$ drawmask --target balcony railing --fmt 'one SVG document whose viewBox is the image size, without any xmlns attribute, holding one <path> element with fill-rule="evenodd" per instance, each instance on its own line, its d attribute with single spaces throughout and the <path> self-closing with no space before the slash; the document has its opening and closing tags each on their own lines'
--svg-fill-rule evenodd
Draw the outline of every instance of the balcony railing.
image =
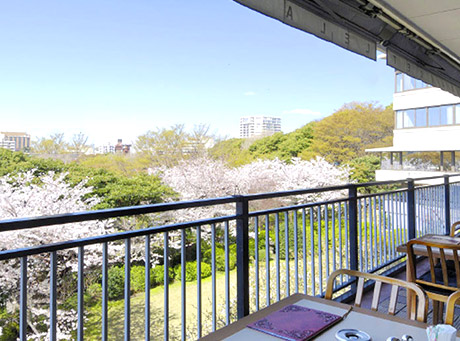
<svg viewBox="0 0 460 341">
<path fill-rule="evenodd" d="M 110 328 L 109 295 L 108 285 L 111 250 L 123 247 L 124 256 L 117 261 L 124 263 L 124 304 L 123 331 L 125 340 L 143 338 L 147 340 L 155 338 L 199 338 L 252 312 L 261 309 L 294 293 L 301 292 L 312 295 L 324 295 L 327 276 L 333 271 L 342 267 L 370 272 L 390 272 L 400 265 L 404 260 L 395 247 L 411 238 L 429 233 L 448 234 L 451 223 L 460 219 L 460 178 L 456 176 L 444 176 L 444 184 L 428 186 L 418 185 L 421 179 L 337 186 L 284 192 L 234 196 L 222 198 L 73 213 L 55 216 L 0 221 L 0 233 L 57 225 L 169 212 L 173 215 L 181 210 L 200 209 L 224 205 L 231 206 L 234 214 L 120 232 L 17 249 L 0 251 L 0 267 L 15 261 L 20 270 L 18 286 L 19 331 L 21 340 L 26 340 L 34 334 L 29 313 L 35 303 L 27 298 L 37 273 L 30 273 L 30 260 L 41 255 L 40 261 L 49 262 L 49 296 L 47 324 L 49 328 L 46 338 L 58 340 L 59 287 L 64 284 L 58 268 L 59 254 L 77 249 L 77 257 L 75 261 L 77 308 L 75 313 L 77 322 L 75 336 L 79 340 L 86 339 L 85 299 L 88 256 L 84 251 L 98 249 L 101 255 L 98 268 L 102 290 L 100 297 L 100 338 L 106 340 L 114 337 Z M 131 308 L 131 268 L 134 261 L 132 250 L 133 241 L 137 247 L 142 244 L 143 256 L 137 255 L 135 262 L 140 262 L 149 270 L 152 266 L 152 248 L 161 248 L 164 268 L 162 292 L 163 300 L 162 307 L 152 306 L 150 271 L 145 271 L 145 292 L 142 298 L 144 307 L 143 316 L 143 333 L 138 324 L 133 328 L 133 312 Z M 172 302 L 170 273 L 174 262 L 180 265 L 180 299 L 173 297 L 175 302 L 180 302 L 180 309 Z M 347 278 L 341 278 L 336 289 L 347 295 L 353 294 L 354 284 Z M 211 267 L 210 285 L 202 277 L 205 244 L 207 251 L 206 258 Z M 187 271 L 192 266 L 196 267 L 196 282 L 186 283 Z M 171 259 L 171 250 L 177 250 L 180 259 Z M 233 257 L 236 252 L 236 276 L 232 269 Z M 270 203 L 270 208 L 260 209 L 260 202 Z M 172 308 L 180 313 L 180 318 L 171 313 Z M 152 308 L 163 313 L 152 316 Z M 315 201 L 318 196 L 331 199 Z M 194 290 L 193 296 L 188 289 L 192 286 Z"/>
</svg>

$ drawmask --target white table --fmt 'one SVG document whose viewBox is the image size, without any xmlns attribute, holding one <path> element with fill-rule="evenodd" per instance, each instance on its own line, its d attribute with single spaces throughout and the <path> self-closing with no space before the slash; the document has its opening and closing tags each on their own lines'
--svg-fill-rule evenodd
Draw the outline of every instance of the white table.
<svg viewBox="0 0 460 341">
<path fill-rule="evenodd" d="M 354 307 L 344 304 L 320 298 L 299 294 L 295 294 L 260 311 L 250 315 L 207 336 L 202 340 L 217 340 L 240 341 L 249 340 L 253 341 L 266 340 L 280 340 L 279 338 L 245 327 L 250 323 L 254 322 L 265 316 L 290 304 L 295 304 L 343 316 L 345 315 L 344 319 L 314 338 L 314 340 L 325 341 L 335 340 L 335 335 L 338 330 L 345 329 L 358 329 L 364 331 L 371 336 L 373 341 L 384 341 L 390 336 L 401 338 L 402 335 L 407 334 L 411 335 L 415 341 L 422 340 L 427 340 L 426 331 L 427 324 L 416 321 L 412 321 L 365 309 Z M 456 340 L 460 340 L 459 336 Z"/>
</svg>

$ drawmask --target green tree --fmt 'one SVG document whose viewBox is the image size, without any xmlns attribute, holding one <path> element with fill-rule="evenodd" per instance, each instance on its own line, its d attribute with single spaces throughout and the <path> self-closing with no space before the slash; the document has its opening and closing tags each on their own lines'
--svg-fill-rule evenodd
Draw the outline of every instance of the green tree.
<svg viewBox="0 0 460 341">
<path fill-rule="evenodd" d="M 380 168 L 380 159 L 374 155 L 367 155 L 362 157 L 354 159 L 347 164 L 350 166 L 350 178 L 353 182 L 362 183 L 371 182 L 375 181 L 375 171 Z"/>
<path fill-rule="evenodd" d="M 87 178 L 87 185 L 94 187 L 91 196 L 97 195 L 102 200 L 95 208 L 110 208 L 143 204 L 149 204 L 161 202 L 167 197 L 169 198 L 174 196 L 174 192 L 167 186 L 163 184 L 157 176 L 153 176 L 142 173 L 129 176 L 101 168 L 95 168 L 89 167 L 75 163 L 65 164 L 61 161 L 57 160 L 45 159 L 29 156 L 19 152 L 14 152 L 4 149 L 0 149 L 0 176 L 7 174 L 27 171 L 35 168 L 35 174 L 38 175 L 51 171 L 58 173 L 64 172 L 68 172 L 67 181 L 72 184 L 76 184 Z"/>
<path fill-rule="evenodd" d="M 81 132 L 77 134 L 74 134 L 70 143 L 68 147 L 70 152 L 81 154 L 86 152 L 89 148 L 88 143 L 87 145 L 88 136 L 87 136 Z"/>
<path fill-rule="evenodd" d="M 87 155 L 80 157 L 77 161 L 81 166 L 92 168 L 101 168 L 117 173 L 125 175 L 130 176 L 143 171 L 144 165 L 139 155 L 135 154 L 123 154 L 118 153 L 114 154 L 107 154 Z"/>
<path fill-rule="evenodd" d="M 168 129 L 162 128 L 155 131 L 150 131 L 138 137 L 135 143 L 134 147 L 139 154 L 145 168 L 153 166 L 162 166 L 171 167 L 177 165 L 179 161 L 187 158 L 200 156 L 206 153 L 206 146 L 212 138 L 208 132 L 210 127 L 203 125 L 195 126 L 191 133 L 186 132 L 183 125 L 176 125 Z"/>
<path fill-rule="evenodd" d="M 391 144 L 391 140 L 393 127 L 393 113 L 391 105 L 384 108 L 373 103 L 354 103 L 346 104 L 333 114 L 316 123 L 314 130 L 314 138 L 311 147 L 312 152 L 323 157 L 328 161 L 340 164 L 365 155 L 365 149 L 368 148 L 382 146 L 386 144 Z"/>
<path fill-rule="evenodd" d="M 47 138 L 38 138 L 38 140 L 32 142 L 32 147 L 31 149 L 32 153 L 41 154 L 60 154 L 68 152 L 70 146 L 65 142 L 63 133 L 56 133 L 51 135 Z"/>
<path fill-rule="evenodd" d="M 280 132 L 257 140 L 248 148 L 251 154 L 254 159 L 267 158 L 272 159 L 277 158 L 289 162 L 292 158 L 301 156 L 302 152 L 309 149 L 313 139 L 313 131 L 315 122 L 310 122 L 304 126 L 288 134 L 284 134 Z"/>
<path fill-rule="evenodd" d="M 219 159 L 225 162 L 231 167 L 236 167 L 252 162 L 253 158 L 249 150 L 250 143 L 248 143 L 248 140 L 240 138 L 231 138 L 233 139 L 228 139 L 217 142 L 209 151 L 209 155 L 215 159 Z"/>
</svg>

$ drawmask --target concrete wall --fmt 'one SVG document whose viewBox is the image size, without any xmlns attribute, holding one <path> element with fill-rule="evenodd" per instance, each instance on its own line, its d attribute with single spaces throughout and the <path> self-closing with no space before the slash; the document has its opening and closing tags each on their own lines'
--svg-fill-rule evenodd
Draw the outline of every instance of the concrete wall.
<svg viewBox="0 0 460 341">
<path fill-rule="evenodd" d="M 403 180 L 409 178 L 418 178 L 429 177 L 440 176 L 448 174 L 457 174 L 459 173 L 447 172 L 421 171 L 398 170 L 376 170 L 376 181 Z M 443 178 L 439 179 L 421 181 L 416 184 L 426 184 L 431 185 L 436 184 L 440 184 L 444 182 Z M 457 181 L 460 180 L 460 177 L 454 179 Z"/>
<path fill-rule="evenodd" d="M 460 103 L 460 98 L 438 88 L 434 88 L 430 87 L 432 88 L 419 89 L 395 93 L 393 97 L 393 110 L 402 110 L 412 108 L 416 108 L 434 106 L 453 104 Z"/>
</svg>

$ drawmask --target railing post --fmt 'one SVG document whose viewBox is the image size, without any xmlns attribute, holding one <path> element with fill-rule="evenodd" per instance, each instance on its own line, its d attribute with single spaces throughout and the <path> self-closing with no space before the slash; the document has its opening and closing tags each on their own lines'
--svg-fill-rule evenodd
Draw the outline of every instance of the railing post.
<svg viewBox="0 0 460 341">
<path fill-rule="evenodd" d="M 349 232 L 350 262 L 350 268 L 353 270 L 358 270 L 358 255 L 359 251 L 358 240 L 358 213 L 357 207 L 358 203 L 357 196 L 357 185 L 351 184 L 349 186 L 349 217 L 348 215 L 349 223 Z M 352 289 L 354 291 L 356 287 L 353 284 Z"/>
<path fill-rule="evenodd" d="M 445 210 L 445 221 L 446 227 L 445 225 L 446 231 L 446 235 L 450 235 L 451 224 L 450 207 L 450 190 L 449 179 L 449 175 L 444 175 L 444 190 Z"/>
<path fill-rule="evenodd" d="M 237 233 L 236 231 L 237 253 L 237 317 L 240 319 L 249 314 L 249 243 L 248 228 L 249 224 L 248 211 L 249 213 L 248 204 L 248 200 L 243 196 L 236 196 L 236 213 L 237 217 L 236 222 Z"/>
<path fill-rule="evenodd" d="M 416 230 L 415 225 L 416 225 L 415 221 L 416 217 L 415 202 L 415 187 L 414 180 L 408 177 L 407 182 L 407 203 L 408 225 L 408 240 L 416 238 Z"/>
</svg>

